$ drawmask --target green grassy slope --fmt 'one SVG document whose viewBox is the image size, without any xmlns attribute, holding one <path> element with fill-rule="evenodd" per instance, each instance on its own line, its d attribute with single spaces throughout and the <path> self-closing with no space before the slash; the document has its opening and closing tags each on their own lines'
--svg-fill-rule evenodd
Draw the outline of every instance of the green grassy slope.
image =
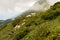
<svg viewBox="0 0 60 40">
<path fill-rule="evenodd" d="M 60 2 L 55 3 L 53 6 L 49 7 L 51 8 L 46 11 L 36 13 L 36 15 L 31 17 L 27 17 L 25 16 L 19 17 L 7 24 L 6 27 L 1 30 L 0 31 L 0 40 L 60 40 Z M 18 24 L 21 26 L 20 29 L 15 31 L 14 28 L 14 27 L 17 23 Z M 24 19 L 26 20 L 24 25 L 20 25 L 22 24 Z M 10 36 L 9 35 L 10 32 L 13 32 Z"/>
</svg>

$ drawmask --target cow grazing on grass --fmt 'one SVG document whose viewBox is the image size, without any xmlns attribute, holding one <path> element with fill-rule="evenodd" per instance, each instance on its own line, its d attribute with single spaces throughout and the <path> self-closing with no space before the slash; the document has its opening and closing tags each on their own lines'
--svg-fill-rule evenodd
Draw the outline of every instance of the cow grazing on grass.
<svg viewBox="0 0 60 40">
<path fill-rule="evenodd" d="M 26 17 L 31 17 L 31 15 L 27 15 Z"/>
<path fill-rule="evenodd" d="M 20 25 L 17 24 L 14 28 L 15 30 L 19 30 L 20 29 Z"/>
<path fill-rule="evenodd" d="M 24 22 L 21 24 L 24 25 L 26 23 Z"/>
<path fill-rule="evenodd" d="M 35 13 L 31 13 L 32 16 L 35 16 L 37 14 Z"/>
</svg>

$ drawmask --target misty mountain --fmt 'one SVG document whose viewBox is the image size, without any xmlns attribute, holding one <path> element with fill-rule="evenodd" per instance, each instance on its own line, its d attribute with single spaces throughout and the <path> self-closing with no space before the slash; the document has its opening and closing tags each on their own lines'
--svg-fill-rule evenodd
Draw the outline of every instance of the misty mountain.
<svg viewBox="0 0 60 40">
<path fill-rule="evenodd" d="M 6 20 L 0 20 L 0 26 L 4 21 Z"/>
<path fill-rule="evenodd" d="M 40 0 L 36 2 L 29 10 L 40 11 L 48 9 L 50 6 L 47 0 Z"/>
<path fill-rule="evenodd" d="M 36 13 L 42 11 L 47 10 L 50 6 L 47 0 L 38 0 L 35 4 L 26 11 L 20 14 L 27 16 L 25 15 L 27 15 L 31 13 Z M 19 14 L 19 16 L 20 16 L 20 15 Z"/>
<path fill-rule="evenodd" d="M 4 25 L 10 22 L 11 20 L 12 19 L 8 19 L 6 20 L 0 20 L 0 26 Z"/>
<path fill-rule="evenodd" d="M 4 21 L 5 20 L 0 20 L 0 23 Z"/>
</svg>

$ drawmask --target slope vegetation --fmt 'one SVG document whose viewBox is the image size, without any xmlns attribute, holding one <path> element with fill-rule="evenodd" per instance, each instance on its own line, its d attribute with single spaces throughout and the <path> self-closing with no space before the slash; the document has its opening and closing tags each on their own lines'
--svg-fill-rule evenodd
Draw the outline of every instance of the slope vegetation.
<svg viewBox="0 0 60 40">
<path fill-rule="evenodd" d="M 55 3 L 53 6 L 49 7 L 51 8 L 45 11 L 36 13 L 32 13 L 26 16 L 16 17 L 15 20 L 13 20 L 9 23 L 2 29 L 0 31 L 0 40 L 60 40 L 60 2 Z M 15 27 L 18 26 L 20 27 Z"/>
</svg>

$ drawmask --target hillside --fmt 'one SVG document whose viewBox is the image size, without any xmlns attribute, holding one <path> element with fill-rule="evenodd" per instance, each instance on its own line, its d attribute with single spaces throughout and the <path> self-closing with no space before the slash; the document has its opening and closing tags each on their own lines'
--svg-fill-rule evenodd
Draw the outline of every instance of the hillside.
<svg viewBox="0 0 60 40">
<path fill-rule="evenodd" d="M 50 9 L 48 9 L 48 10 L 36 13 L 34 12 L 30 14 L 29 14 L 26 16 L 24 16 L 16 17 L 15 20 L 13 20 L 6 25 L 2 27 L 4 27 L 4 28 L 0 30 L 0 40 L 60 40 L 60 2 L 55 3 L 52 7 L 51 5 Z"/>
</svg>

